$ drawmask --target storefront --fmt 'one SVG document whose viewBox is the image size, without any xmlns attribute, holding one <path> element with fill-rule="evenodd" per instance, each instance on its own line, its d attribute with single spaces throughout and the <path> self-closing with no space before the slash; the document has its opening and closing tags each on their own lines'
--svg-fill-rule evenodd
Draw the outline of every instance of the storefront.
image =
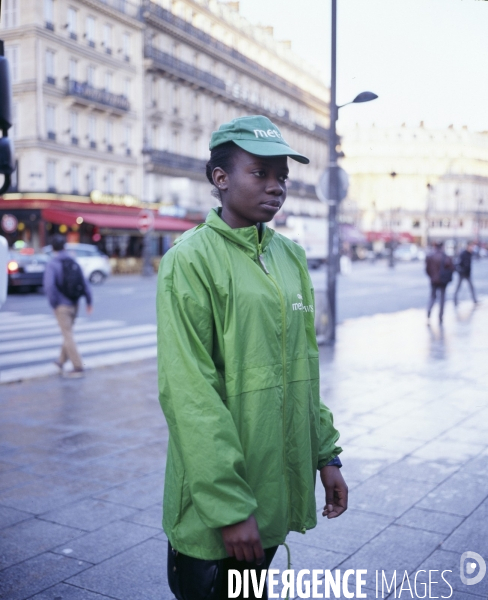
<svg viewBox="0 0 488 600">
<path fill-rule="evenodd" d="M 192 219 L 160 215 L 161 207 L 156 204 L 142 204 L 136 197 L 111 195 L 94 192 L 88 197 L 51 194 L 7 194 L 0 199 L 0 234 L 6 237 L 11 248 L 16 241 L 21 240 L 37 251 L 49 244 L 54 234 L 59 233 L 66 235 L 67 241 L 93 244 L 115 261 L 122 259 L 141 259 L 145 242 L 149 243 L 151 257 L 159 258 L 170 248 L 177 237 L 203 220 L 205 216 L 198 214 L 192 215 Z"/>
</svg>

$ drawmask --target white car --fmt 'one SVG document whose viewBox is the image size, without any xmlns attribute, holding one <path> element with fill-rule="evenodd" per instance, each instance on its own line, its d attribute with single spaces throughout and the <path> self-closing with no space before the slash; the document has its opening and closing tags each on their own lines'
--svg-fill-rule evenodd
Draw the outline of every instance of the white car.
<svg viewBox="0 0 488 600">
<path fill-rule="evenodd" d="M 419 248 L 416 244 L 412 243 L 403 243 L 396 247 L 394 251 L 394 256 L 395 260 L 402 261 L 416 261 L 425 259 L 425 253 L 423 249 Z"/>
<path fill-rule="evenodd" d="M 90 244 L 78 243 L 65 243 L 65 250 L 78 262 L 82 269 L 84 275 L 91 283 L 96 285 L 102 283 L 111 273 L 111 268 L 109 258 L 104 254 L 99 251 L 97 247 Z M 51 255 L 53 251 L 51 246 L 46 246 L 43 250 L 46 254 Z"/>
</svg>

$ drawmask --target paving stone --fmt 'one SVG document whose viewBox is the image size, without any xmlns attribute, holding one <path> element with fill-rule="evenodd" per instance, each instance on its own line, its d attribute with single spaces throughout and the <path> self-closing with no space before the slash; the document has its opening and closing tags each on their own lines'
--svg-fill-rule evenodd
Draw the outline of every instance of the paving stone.
<svg viewBox="0 0 488 600">
<path fill-rule="evenodd" d="M 41 478 L 35 483 L 25 485 L 19 488 L 14 488 L 6 491 L 0 494 L 0 503 L 7 506 L 36 514 L 41 514 L 54 507 L 61 506 L 73 501 L 89 495 L 102 491 L 106 486 L 100 482 L 92 482 L 70 479 L 66 477 L 59 476 L 57 477 Z"/>
<path fill-rule="evenodd" d="M 92 531 L 100 528 L 111 522 L 125 518 L 135 513 L 134 508 L 114 504 L 95 499 L 88 498 L 42 514 L 39 517 L 45 520 L 77 528 L 86 531 Z"/>
<path fill-rule="evenodd" d="M 157 502 L 162 500 L 163 492 L 164 475 L 160 473 L 139 478 L 129 483 L 115 487 L 101 494 L 95 496 L 96 498 L 123 505 L 143 509 L 148 508 Z"/>
<path fill-rule="evenodd" d="M 32 518 L 18 523 L 7 528 L 2 531 L 2 550 L 0 556 L 0 568 L 5 568 L 11 565 L 18 563 L 55 547 L 61 543 L 67 542 L 81 535 L 82 531 L 72 528 L 70 528 Z"/>
<path fill-rule="evenodd" d="M 476 444 L 456 442 L 444 439 L 440 440 L 434 439 L 412 453 L 414 457 L 425 460 L 432 460 L 444 463 L 450 465 L 460 465 L 475 457 L 482 452 L 483 446 Z"/>
<path fill-rule="evenodd" d="M 65 579 L 90 567 L 88 563 L 51 553 L 45 553 L 3 570 L 0 579 L 0 597 L 9 600 L 24 600 L 31 597 L 35 594 L 61 582 Z"/>
<path fill-rule="evenodd" d="M 478 598 L 485 600 L 488 596 L 488 577 L 485 576 L 483 580 L 474 585 L 464 585 L 460 578 L 460 565 L 461 551 L 449 552 L 442 549 L 438 549 L 422 562 L 416 569 L 417 571 L 422 569 L 428 572 L 436 570 L 437 572 L 433 574 L 439 582 L 435 587 L 435 594 L 441 597 L 452 597 L 453 600 L 475 600 Z M 450 573 L 444 573 L 444 576 L 450 586 L 442 580 L 441 572 L 450 570 Z M 466 574 L 466 577 L 472 577 L 478 575 L 478 568 L 470 575 Z M 425 574 L 419 574 L 419 581 L 421 576 L 425 578 Z M 434 595 L 434 589 L 432 595 Z"/>
<path fill-rule="evenodd" d="M 29 513 L 21 511 L 11 508 L 3 506 L 0 506 L 0 529 L 4 528 L 33 517 L 33 515 Z"/>
<path fill-rule="evenodd" d="M 447 539 L 442 546 L 445 550 L 457 551 L 461 548 L 476 552 L 488 560 L 488 500 L 485 500 L 480 506 L 467 517 L 464 521 Z"/>
<path fill-rule="evenodd" d="M 104 595 L 103 596 L 68 584 L 61 583 L 43 592 L 32 597 L 30 600 L 107 600 L 108 597 Z"/>
<path fill-rule="evenodd" d="M 381 473 L 370 478 L 352 491 L 350 495 L 349 503 L 357 509 L 373 513 L 397 517 L 413 506 L 437 485 L 429 482 L 403 480 L 399 478 L 388 477 Z"/>
<path fill-rule="evenodd" d="M 347 482 L 349 479 L 361 482 L 378 473 L 384 469 L 389 465 L 401 459 L 404 455 L 395 453 L 386 453 L 380 449 L 372 448 L 364 448 L 349 443 L 344 449 L 344 451 L 341 455 L 341 459 L 343 463 L 342 474 Z"/>
<path fill-rule="evenodd" d="M 409 527 L 416 528 L 439 533 L 449 534 L 463 522 L 463 518 L 446 513 L 420 509 L 416 508 L 412 508 L 394 522 L 399 525 L 404 525 Z"/>
<path fill-rule="evenodd" d="M 477 476 L 463 470 L 457 472 L 432 491 L 416 505 L 418 508 L 422 508 L 439 511 L 462 516 L 468 516 L 484 499 L 488 497 L 488 489 L 485 476 Z"/>
<path fill-rule="evenodd" d="M 155 529 L 123 521 L 115 521 L 93 532 L 81 536 L 76 539 L 57 547 L 54 551 L 60 553 L 92 563 L 97 564 L 126 550 L 158 534 Z"/>
<path fill-rule="evenodd" d="M 341 569 L 364 569 L 368 571 L 366 578 L 367 582 L 366 587 L 375 590 L 375 572 L 383 570 L 389 573 L 395 570 L 400 572 L 413 570 L 427 558 L 439 545 L 443 540 L 445 536 L 441 534 L 413 529 L 396 525 L 391 525 L 365 545 L 351 557 L 347 559 L 340 565 Z"/>
<path fill-rule="evenodd" d="M 166 572 L 167 550 L 167 542 L 150 539 L 67 580 L 67 583 L 120 600 L 173 600 L 173 596 L 168 587 Z"/>
<path fill-rule="evenodd" d="M 124 520 L 155 528 L 161 531 L 162 527 L 162 504 L 161 502 L 145 510 L 141 511 L 133 512 L 127 517 Z"/>
<path fill-rule="evenodd" d="M 0 480 L 0 493 L 7 490 L 31 483 L 35 483 L 41 479 L 37 475 L 18 469 L 13 469 L 15 470 L 3 471 Z"/>
<path fill-rule="evenodd" d="M 287 538 L 293 543 L 346 554 L 352 554 L 387 527 L 393 522 L 393 518 L 386 516 L 373 514 L 353 509 L 349 509 L 338 518 L 328 520 L 319 514 L 317 527 L 304 534 L 291 531 Z"/>
<path fill-rule="evenodd" d="M 449 477 L 459 469 L 459 465 L 446 465 L 442 463 L 438 463 L 431 461 L 426 461 L 408 456 L 407 457 L 386 467 L 381 473 L 384 476 L 390 476 L 405 479 L 438 484 Z"/>
<path fill-rule="evenodd" d="M 104 482 L 108 488 L 128 481 L 134 477 L 133 473 L 112 466 L 108 467 L 99 464 L 95 461 L 74 462 L 68 457 L 64 457 L 64 460 L 51 460 L 33 464 L 23 468 L 26 470 L 37 475 L 46 476 L 58 475 Z"/>
</svg>

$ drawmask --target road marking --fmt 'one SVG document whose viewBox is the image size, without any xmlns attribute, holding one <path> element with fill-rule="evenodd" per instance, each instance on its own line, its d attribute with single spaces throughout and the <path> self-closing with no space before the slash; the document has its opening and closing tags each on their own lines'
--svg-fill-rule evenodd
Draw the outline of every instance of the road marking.
<svg viewBox="0 0 488 600">
<path fill-rule="evenodd" d="M 14 312 L 0 313 L 0 384 L 59 374 L 59 370 L 53 363 L 59 356 L 62 339 L 56 319 L 52 316 L 43 314 L 25 316 Z M 115 320 L 95 321 L 81 316 L 75 326 L 75 337 L 85 368 L 89 369 L 153 358 L 157 356 L 156 341 L 156 324 L 128 325 L 124 322 Z M 72 366 L 68 360 L 64 370 L 70 370 Z"/>
<path fill-rule="evenodd" d="M 77 346 L 82 342 L 99 340 L 122 337 L 134 336 L 139 334 L 156 333 L 156 325 L 147 325 L 133 326 L 129 327 L 114 329 L 108 331 L 102 330 L 79 332 L 75 330 Z M 35 348 L 43 348 L 51 346 L 59 346 L 62 342 L 62 335 L 54 335 L 32 340 L 33 339 L 4 342 L 0 342 L 0 365 L 2 358 L 1 354 L 9 352 L 14 352 L 24 350 L 31 350 Z"/>
</svg>

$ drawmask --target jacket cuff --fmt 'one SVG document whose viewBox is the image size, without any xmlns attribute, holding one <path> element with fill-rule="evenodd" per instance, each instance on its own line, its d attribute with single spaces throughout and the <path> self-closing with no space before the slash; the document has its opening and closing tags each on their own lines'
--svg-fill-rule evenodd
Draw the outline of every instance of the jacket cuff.
<svg viewBox="0 0 488 600">
<path fill-rule="evenodd" d="M 340 450 L 330 457 L 326 459 L 319 461 L 317 469 L 319 470 L 326 466 L 333 466 L 342 467 L 342 463 L 338 456 L 339 453 L 342 452 L 342 449 L 338 449 Z"/>
</svg>

